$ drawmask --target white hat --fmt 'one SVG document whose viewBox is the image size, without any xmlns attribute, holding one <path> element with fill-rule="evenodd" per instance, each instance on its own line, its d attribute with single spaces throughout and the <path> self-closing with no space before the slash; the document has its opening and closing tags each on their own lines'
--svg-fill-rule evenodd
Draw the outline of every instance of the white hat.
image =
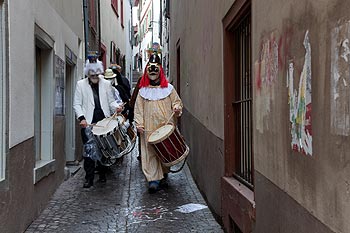
<svg viewBox="0 0 350 233">
<path fill-rule="evenodd" d="M 111 79 L 116 77 L 116 74 L 111 70 L 113 69 L 106 69 L 104 75 L 105 79 Z"/>
</svg>

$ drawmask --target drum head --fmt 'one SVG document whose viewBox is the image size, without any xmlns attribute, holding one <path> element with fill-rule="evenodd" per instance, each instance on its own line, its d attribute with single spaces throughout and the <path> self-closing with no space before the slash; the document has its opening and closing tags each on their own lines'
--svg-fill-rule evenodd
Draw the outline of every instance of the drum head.
<svg viewBox="0 0 350 233">
<path fill-rule="evenodd" d="M 157 129 L 151 133 L 148 139 L 148 142 L 152 144 L 154 144 L 164 140 L 165 138 L 169 137 L 169 136 L 175 129 L 175 127 L 171 124 L 167 124 Z"/>
<path fill-rule="evenodd" d="M 92 133 L 95 135 L 104 135 L 110 132 L 114 131 L 114 129 L 118 127 L 118 120 L 115 118 L 113 118 L 109 117 L 111 118 L 106 118 L 98 122 L 97 122 L 95 126 L 93 126 Z"/>
</svg>

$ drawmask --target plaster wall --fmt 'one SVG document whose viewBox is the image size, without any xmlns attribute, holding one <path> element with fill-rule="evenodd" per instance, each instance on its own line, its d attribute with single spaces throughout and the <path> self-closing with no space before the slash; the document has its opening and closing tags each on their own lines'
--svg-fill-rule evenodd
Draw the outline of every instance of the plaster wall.
<svg viewBox="0 0 350 233">
<path fill-rule="evenodd" d="M 34 136 L 34 86 L 35 50 L 34 29 L 36 24 L 41 28 L 55 41 L 53 50 L 55 54 L 64 60 L 65 58 L 65 46 L 68 46 L 79 58 L 77 70 L 81 70 L 82 65 L 81 58 L 81 48 L 79 48 L 80 31 L 76 32 L 71 29 L 48 1 L 37 0 L 31 1 L 11 0 L 9 3 L 9 74 L 9 102 L 10 100 L 9 109 L 9 144 L 10 148 Z M 81 9 L 79 8 L 75 10 L 80 13 Z M 81 20 L 81 29 L 83 24 Z"/>
<path fill-rule="evenodd" d="M 347 107 L 349 103 L 349 89 L 347 85 L 349 78 L 347 71 L 344 50 L 347 46 L 343 42 L 349 38 L 348 29 L 350 1 L 333 1 L 327 0 L 311 1 L 284 0 L 280 1 L 268 0 L 266 1 L 253 1 L 252 15 L 254 86 L 254 163 L 256 171 L 276 185 L 283 192 L 290 196 L 309 213 L 334 232 L 350 232 L 350 225 L 348 218 L 350 211 L 350 200 L 349 184 L 350 170 L 349 163 L 350 139 L 347 130 L 347 123 L 340 120 L 349 118 Z M 306 123 L 312 126 L 312 142 L 305 149 L 313 149 L 311 154 L 291 146 L 294 135 L 290 109 L 290 98 L 293 94 L 304 95 L 299 86 L 306 66 L 307 70 L 306 77 L 311 77 L 311 103 L 310 107 L 311 117 Z M 269 205 L 274 205 L 274 200 L 262 198 L 267 190 L 258 188 L 255 193 L 257 200 L 256 207 L 258 212 Z M 287 79 L 292 63 L 294 68 L 294 74 L 291 79 Z M 288 91 L 291 83 L 295 85 L 293 92 Z M 264 49 L 269 43 L 272 53 Z M 266 73 L 266 69 L 272 71 L 275 76 Z M 307 65 L 307 59 L 311 59 L 311 66 Z M 305 39 L 309 41 L 309 46 L 304 43 Z M 307 53 L 308 47 L 312 53 Z M 306 138 L 302 137 L 300 143 Z M 280 211 L 277 207 L 274 211 Z M 268 57 L 273 59 L 264 59 Z"/>
</svg>

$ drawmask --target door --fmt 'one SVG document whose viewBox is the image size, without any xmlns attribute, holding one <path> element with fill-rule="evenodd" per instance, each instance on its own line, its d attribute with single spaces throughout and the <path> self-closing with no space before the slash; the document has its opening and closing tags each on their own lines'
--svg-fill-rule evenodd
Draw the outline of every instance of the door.
<svg viewBox="0 0 350 233">
<path fill-rule="evenodd" d="M 74 86 L 74 79 L 75 65 L 72 65 L 68 63 L 66 63 L 66 76 L 65 74 L 66 79 L 65 104 L 66 109 L 65 138 L 66 161 L 69 163 L 76 162 L 77 158 L 75 154 L 75 118 L 73 108 Z"/>
</svg>

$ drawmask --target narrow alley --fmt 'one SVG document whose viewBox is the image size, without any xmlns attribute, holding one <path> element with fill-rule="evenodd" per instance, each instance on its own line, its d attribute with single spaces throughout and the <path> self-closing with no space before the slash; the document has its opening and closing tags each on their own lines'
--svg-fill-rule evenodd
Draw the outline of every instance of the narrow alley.
<svg viewBox="0 0 350 233">
<path fill-rule="evenodd" d="M 123 233 L 217 233 L 350 233 L 350 0 L 62 0 L 0 0 L 0 233 Z M 177 173 L 169 173 L 169 169 L 176 170 L 183 163 L 185 167 Z"/>
<path fill-rule="evenodd" d="M 140 164 L 135 155 L 137 148 L 135 148 L 132 155 L 126 155 L 121 163 L 112 167 L 111 171 L 107 176 L 107 184 L 96 183 L 95 187 L 87 190 L 82 188 L 82 184 L 84 172 L 81 168 L 75 176 L 70 178 L 60 186 L 50 201 L 47 207 L 25 232 L 27 233 L 56 232 L 79 233 L 102 233 L 123 232 L 127 233 L 148 232 L 152 233 L 159 232 L 166 233 L 207 232 L 213 233 L 222 231 L 221 226 L 217 223 L 202 197 L 194 182 L 187 165 L 181 172 L 169 175 L 169 187 L 154 194 L 148 194 L 147 189 L 147 184 L 140 168 Z"/>
</svg>

